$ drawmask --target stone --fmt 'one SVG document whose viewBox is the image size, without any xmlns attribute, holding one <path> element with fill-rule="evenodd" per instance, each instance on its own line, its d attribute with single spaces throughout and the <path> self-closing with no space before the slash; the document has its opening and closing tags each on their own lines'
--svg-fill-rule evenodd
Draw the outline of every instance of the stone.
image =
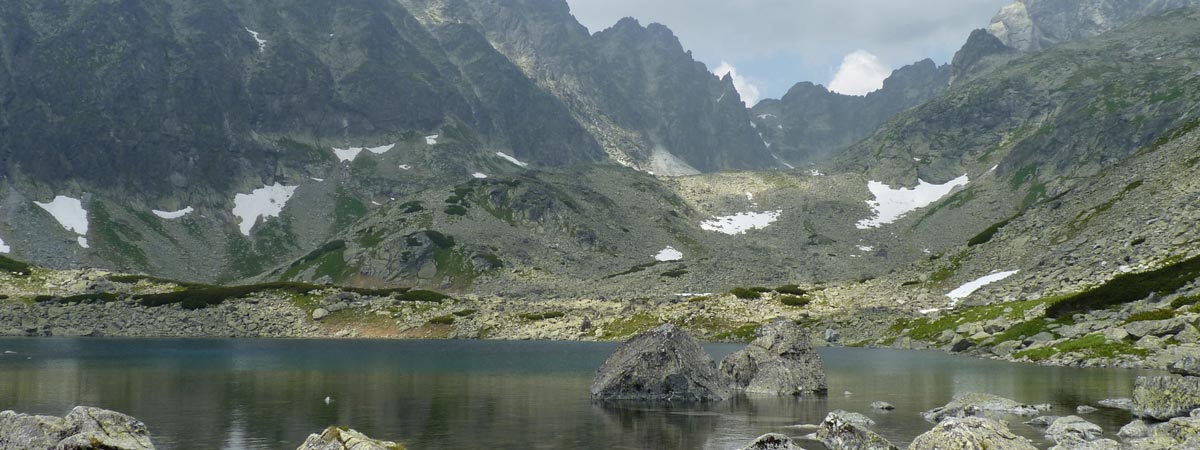
<svg viewBox="0 0 1200 450">
<path fill-rule="evenodd" d="M 1136 417 L 1154 419 L 1160 421 L 1166 421 L 1176 417 L 1188 416 L 1191 410 L 1200 408 L 1200 378 L 1194 377 L 1168 376 L 1141 376 L 1136 379 L 1134 388 L 1132 413 Z"/>
<path fill-rule="evenodd" d="M 1180 318 L 1173 318 L 1171 319 L 1134 322 L 1123 325 L 1125 329 L 1133 338 L 1138 339 L 1147 336 L 1154 336 L 1159 337 L 1176 334 L 1184 329 L 1186 322 Z"/>
<path fill-rule="evenodd" d="M 863 414 L 841 410 L 835 410 L 830 413 L 838 416 L 843 420 L 862 427 L 870 427 L 875 426 L 876 422 Z"/>
<path fill-rule="evenodd" d="M 1054 335 L 1048 332 L 1040 332 L 1031 337 L 1026 340 L 1026 342 L 1033 343 L 1042 343 L 1054 340 L 1055 339 Z"/>
<path fill-rule="evenodd" d="M 976 345 L 973 340 L 963 338 L 965 339 L 960 339 L 951 344 L 950 349 L 951 352 L 959 353 L 967 350 Z"/>
<path fill-rule="evenodd" d="M 1185 356 L 1174 361 L 1168 365 L 1167 369 L 1170 373 L 1175 374 L 1189 376 L 1200 376 L 1200 358 L 1193 356 Z"/>
<path fill-rule="evenodd" d="M 1134 343 L 1135 347 L 1153 351 L 1162 350 L 1165 346 L 1163 339 L 1159 337 L 1147 334 Z"/>
<path fill-rule="evenodd" d="M 1182 344 L 1195 344 L 1200 342 L 1200 330 L 1197 330 L 1195 326 L 1189 325 L 1185 325 L 1184 329 L 1173 336 L 1176 341 Z"/>
<path fill-rule="evenodd" d="M 1035 416 L 1040 411 L 1037 407 L 1020 403 L 1013 400 L 985 393 L 964 393 L 956 395 L 947 405 L 924 412 L 922 416 L 931 423 L 937 423 L 948 417 L 966 417 L 996 414 L 1008 414 L 1026 416 Z"/>
<path fill-rule="evenodd" d="M 908 448 L 914 450 L 937 449 L 988 450 L 1032 450 L 1036 449 L 1029 440 L 1015 435 L 1002 422 L 979 417 L 966 417 L 962 418 L 950 417 L 940 422 L 931 430 L 917 437 Z"/>
<path fill-rule="evenodd" d="M 31 416 L 8 411 L 0 412 L 0 450 L 35 449 L 78 450 L 104 449 L 109 450 L 154 450 L 149 431 L 144 423 L 130 416 L 116 412 L 92 407 L 79 406 L 74 408 L 63 418 L 47 416 Z"/>
<path fill-rule="evenodd" d="M 803 450 L 792 439 L 785 435 L 774 433 L 769 433 L 757 438 L 741 450 Z"/>
<path fill-rule="evenodd" d="M 886 411 L 891 411 L 895 409 L 893 405 L 889 403 L 881 401 L 876 401 L 871 403 L 870 407 L 875 410 Z"/>
<path fill-rule="evenodd" d="M 1091 441 L 1100 438 L 1103 433 L 1102 428 L 1077 416 L 1067 416 L 1057 419 L 1049 426 L 1045 432 L 1045 436 L 1049 439 L 1059 444 L 1065 444 Z"/>
<path fill-rule="evenodd" d="M 328 316 L 330 313 L 329 311 L 323 308 L 315 308 L 312 313 L 312 320 L 320 320 Z"/>
<path fill-rule="evenodd" d="M 345 428 L 331 427 L 318 434 L 311 434 L 297 450 L 404 450 L 403 446 L 393 442 L 376 440 L 354 430 Z"/>
<path fill-rule="evenodd" d="M 1059 416 L 1038 416 L 1031 420 L 1026 423 L 1032 426 L 1041 427 L 1045 428 L 1050 426 L 1055 421 L 1059 419 Z"/>
<path fill-rule="evenodd" d="M 720 363 L 720 372 L 728 382 L 731 389 L 743 391 L 747 393 L 780 396 L 826 392 L 826 379 L 820 357 L 814 350 L 807 335 L 801 327 L 790 320 L 780 319 L 763 326 L 757 332 L 757 338 L 744 349 L 729 355 Z"/>
<path fill-rule="evenodd" d="M 636 336 L 619 346 L 598 370 L 591 387 L 592 398 L 599 400 L 650 400 L 699 402 L 724 400 L 728 394 L 726 383 L 719 374 L 716 364 L 695 339 L 672 324 L 665 324 Z"/>
<path fill-rule="evenodd" d="M 1140 438 L 1149 436 L 1151 431 L 1149 426 L 1143 421 L 1139 419 L 1136 419 L 1120 428 L 1117 434 L 1120 438 L 1131 439 Z"/>
<path fill-rule="evenodd" d="M 1109 439 L 1098 439 L 1098 440 L 1079 442 L 1061 443 L 1049 448 L 1048 450 L 1122 450 L 1123 448 L 1119 442 Z"/>
<path fill-rule="evenodd" d="M 824 333 L 824 341 L 831 343 L 836 342 L 840 339 L 841 335 L 840 331 L 831 328 L 827 328 Z"/>
<path fill-rule="evenodd" d="M 1130 334 L 1122 327 L 1114 327 L 1110 328 L 1107 328 L 1102 331 L 1102 333 L 1108 341 L 1113 341 L 1118 342 L 1129 338 Z"/>
<path fill-rule="evenodd" d="M 1087 405 L 1081 405 L 1076 408 L 1077 409 L 1077 413 L 1082 414 L 1089 414 L 1098 411 L 1098 409 L 1094 407 Z"/>
<path fill-rule="evenodd" d="M 1133 400 L 1129 398 L 1115 398 L 1111 399 L 1105 399 L 1098 402 L 1099 405 L 1109 408 L 1125 410 L 1132 410 L 1134 407 Z"/>
<path fill-rule="evenodd" d="M 819 427 L 816 433 L 817 440 L 830 449 L 845 450 L 898 450 L 898 448 L 882 437 L 862 425 L 855 422 L 856 417 L 847 414 L 843 411 L 834 411 L 829 413 Z"/>
</svg>

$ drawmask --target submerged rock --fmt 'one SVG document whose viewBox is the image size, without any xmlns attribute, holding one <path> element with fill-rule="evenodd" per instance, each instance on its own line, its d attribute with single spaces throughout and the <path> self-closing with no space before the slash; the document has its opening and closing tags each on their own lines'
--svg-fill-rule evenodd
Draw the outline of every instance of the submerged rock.
<svg viewBox="0 0 1200 450">
<path fill-rule="evenodd" d="M 829 413 L 816 432 L 817 439 L 829 449 L 838 450 L 899 450 L 892 443 L 867 428 L 859 418 L 866 418 L 860 414 L 847 413 L 843 411 L 834 411 Z"/>
<path fill-rule="evenodd" d="M 759 328 L 756 339 L 745 348 L 728 356 L 721 362 L 720 371 L 729 381 L 731 389 L 739 389 L 751 394 L 782 395 L 799 395 L 826 392 L 826 378 L 819 355 L 813 350 L 809 337 L 801 327 L 790 320 L 779 319 Z"/>
<path fill-rule="evenodd" d="M 1026 416 L 1033 416 L 1038 414 L 1040 408 L 1020 403 L 1013 400 L 990 394 L 980 393 L 962 393 L 954 396 L 951 402 L 944 406 L 924 412 L 921 414 L 928 422 L 937 423 L 946 418 L 955 417 L 960 418 L 964 417 L 1008 414 Z"/>
<path fill-rule="evenodd" d="M 94 449 L 117 450 L 154 450 L 150 435 L 144 423 L 128 415 L 99 408 L 79 406 L 73 409 L 63 418 L 48 416 L 33 416 L 7 411 L 0 412 L 0 450 L 85 450 Z"/>
<path fill-rule="evenodd" d="M 870 405 L 872 409 L 882 411 L 890 411 L 895 410 L 895 407 L 889 403 L 881 401 L 875 401 Z"/>
<path fill-rule="evenodd" d="M 908 448 L 916 450 L 1037 450 L 1027 439 L 1015 435 L 1002 422 L 980 417 L 949 417 L 940 422 L 931 430 L 917 437 Z"/>
<path fill-rule="evenodd" d="M 1193 409 L 1200 408 L 1200 378 L 1194 377 L 1166 376 L 1151 376 L 1149 377 L 1138 377 L 1135 382 L 1132 413 L 1138 417 L 1166 421 L 1173 418 L 1187 416 Z"/>
<path fill-rule="evenodd" d="M 404 450 L 403 446 L 393 442 L 376 440 L 354 430 L 336 427 L 329 427 L 320 434 L 311 434 L 297 450 Z"/>
<path fill-rule="evenodd" d="M 729 394 L 717 370 L 716 364 L 695 339 L 672 324 L 664 324 L 650 331 L 637 335 L 617 348 L 598 370 L 591 387 L 592 398 L 601 400 L 721 401 Z"/>
<path fill-rule="evenodd" d="M 785 435 L 775 433 L 771 433 L 759 437 L 740 450 L 803 450 L 792 439 Z"/>
</svg>

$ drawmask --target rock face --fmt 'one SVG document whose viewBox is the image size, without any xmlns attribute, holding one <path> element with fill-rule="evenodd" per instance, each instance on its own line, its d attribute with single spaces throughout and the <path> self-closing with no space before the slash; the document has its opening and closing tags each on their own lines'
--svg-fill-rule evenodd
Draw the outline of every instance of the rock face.
<svg viewBox="0 0 1200 450">
<path fill-rule="evenodd" d="M 1013 400 L 989 394 L 979 393 L 966 393 L 957 395 L 947 405 L 921 413 L 925 419 L 933 423 L 938 423 L 947 418 L 959 418 L 975 416 L 984 416 L 998 414 L 1008 414 L 1026 416 L 1035 416 L 1039 411 L 1037 407 L 1020 403 Z"/>
<path fill-rule="evenodd" d="M 297 450 L 404 450 L 403 446 L 394 442 L 374 440 L 354 430 L 335 427 L 329 427 L 320 434 L 311 434 Z"/>
<path fill-rule="evenodd" d="M 826 378 L 819 355 L 813 349 L 808 336 L 801 327 L 790 320 L 780 319 L 760 328 L 754 341 L 746 348 L 730 355 L 721 362 L 720 372 L 730 382 L 730 388 L 742 390 L 748 393 L 784 396 L 826 392 Z"/>
<path fill-rule="evenodd" d="M 597 372 L 591 388 L 592 398 L 600 400 L 720 401 L 727 397 L 728 391 L 717 370 L 716 364 L 695 339 L 672 324 L 665 324 L 634 337 L 615 350 Z"/>
<path fill-rule="evenodd" d="M 759 437 L 752 442 L 747 446 L 742 448 L 742 450 L 804 450 L 796 444 L 794 441 L 785 435 L 775 433 L 771 433 Z"/>
<path fill-rule="evenodd" d="M 816 434 L 818 440 L 828 448 L 839 450 L 898 450 L 895 446 L 882 437 L 866 428 L 861 419 L 865 418 L 860 415 L 848 414 L 842 411 L 835 411 L 828 414 L 824 421 L 820 424 Z"/>
<path fill-rule="evenodd" d="M 948 418 L 939 423 L 931 430 L 917 437 L 910 445 L 910 449 L 921 449 L 1008 450 L 1032 450 L 1037 449 L 1029 441 L 1014 434 L 1002 423 L 994 420 L 976 417 Z"/>
<path fill-rule="evenodd" d="M 1183 417 L 1188 415 L 1193 409 L 1200 408 L 1200 378 L 1194 377 L 1166 376 L 1154 376 L 1150 377 L 1138 377 L 1135 383 L 1133 398 L 1134 406 L 1132 412 L 1136 417 L 1149 418 L 1161 421 L 1166 421 L 1176 417 Z"/>
<path fill-rule="evenodd" d="M 1000 10 L 987 30 L 1007 45 L 1025 51 L 1034 51 L 1053 44 L 1085 38 L 1109 31 L 1139 18 L 1179 8 L 1200 6 L 1200 1 L 1185 0 L 1128 1 L 1124 0 L 1018 0 Z"/>
<path fill-rule="evenodd" d="M 20 414 L 10 411 L 0 412 L 0 450 L 149 450 L 154 450 L 146 425 L 131 416 L 99 408 L 79 406 L 71 410 L 65 417 L 35 416 Z"/>
</svg>

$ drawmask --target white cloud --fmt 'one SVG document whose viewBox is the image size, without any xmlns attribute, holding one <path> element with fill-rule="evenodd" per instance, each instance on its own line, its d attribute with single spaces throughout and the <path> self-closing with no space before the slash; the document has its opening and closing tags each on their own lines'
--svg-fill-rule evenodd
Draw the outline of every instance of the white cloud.
<svg viewBox="0 0 1200 450">
<path fill-rule="evenodd" d="M 732 77 L 735 88 L 743 101 L 748 106 L 755 106 L 761 97 L 761 89 L 751 80 L 739 74 L 737 68 L 726 62 L 723 62 L 712 72 L 719 77 L 723 77 L 727 74 Z"/>
<path fill-rule="evenodd" d="M 865 95 L 881 88 L 885 79 L 891 74 L 892 69 L 888 67 L 875 55 L 864 50 L 859 50 L 845 56 L 841 65 L 828 87 L 831 91 L 847 95 Z"/>
</svg>

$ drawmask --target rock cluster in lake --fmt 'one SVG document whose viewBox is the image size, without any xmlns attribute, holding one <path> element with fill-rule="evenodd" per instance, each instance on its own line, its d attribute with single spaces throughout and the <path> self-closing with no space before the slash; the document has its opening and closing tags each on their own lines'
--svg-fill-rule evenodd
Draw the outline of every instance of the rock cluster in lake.
<svg viewBox="0 0 1200 450">
<path fill-rule="evenodd" d="M 720 372 L 729 380 L 731 388 L 741 390 L 749 394 L 784 395 L 799 395 L 826 392 L 826 381 L 820 357 L 813 348 L 806 332 L 792 320 L 778 319 L 757 330 L 757 338 L 744 349 L 727 356 L 720 364 Z"/>
<path fill-rule="evenodd" d="M 0 450 L 154 450 L 149 431 L 144 423 L 125 414 L 93 407 L 77 406 L 63 417 L 29 415 L 8 411 L 0 412 Z"/>
<path fill-rule="evenodd" d="M 404 450 L 403 446 L 394 442 L 376 440 L 354 430 L 340 427 L 330 427 L 319 434 L 311 434 L 297 450 Z"/>
</svg>

